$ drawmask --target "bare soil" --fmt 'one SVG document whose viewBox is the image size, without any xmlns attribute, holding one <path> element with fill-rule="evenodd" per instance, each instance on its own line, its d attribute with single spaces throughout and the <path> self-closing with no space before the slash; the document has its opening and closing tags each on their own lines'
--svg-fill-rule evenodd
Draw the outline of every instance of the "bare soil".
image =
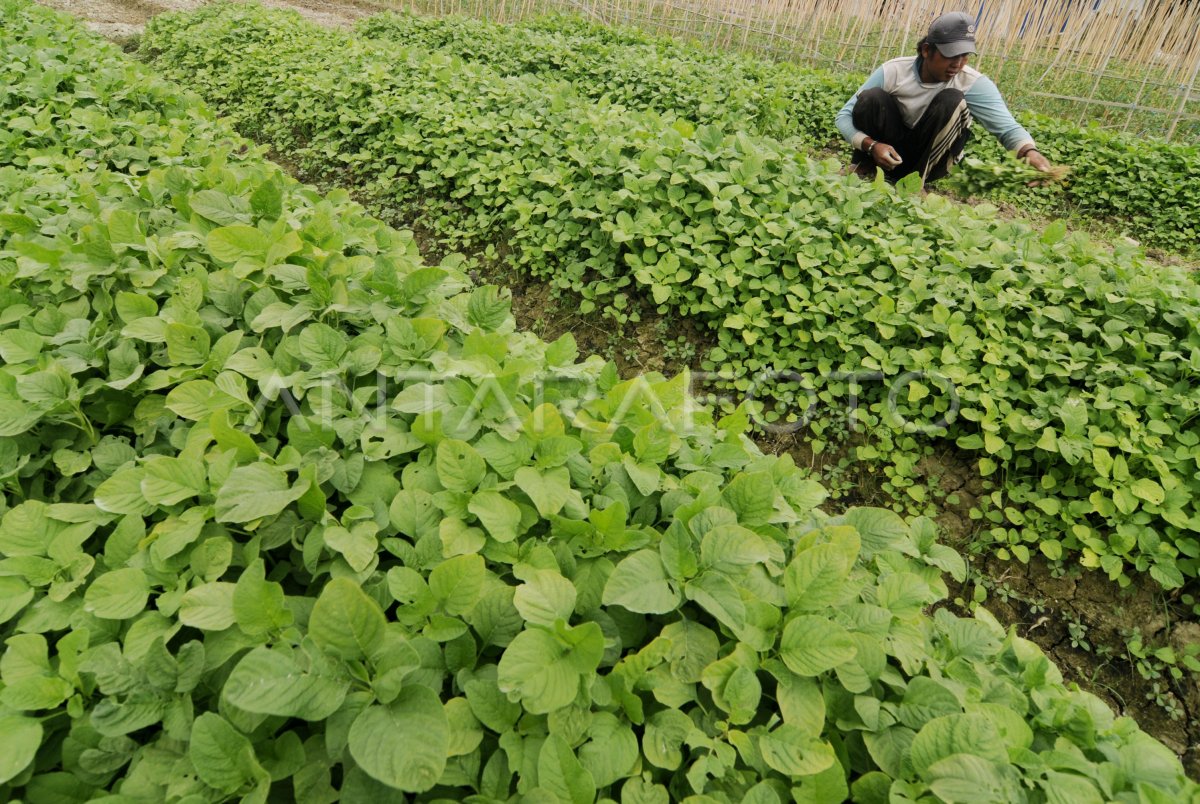
<svg viewBox="0 0 1200 804">
<path fill-rule="evenodd" d="M 1160 591 L 1145 585 L 1122 591 L 1097 572 L 1059 572 L 1036 556 L 1029 564 L 1000 560 L 989 554 L 969 555 L 977 527 L 968 513 L 986 491 L 970 457 L 948 447 L 917 465 L 922 480 L 942 492 L 936 520 L 946 541 L 967 553 L 972 566 L 969 579 L 952 590 L 953 607 L 963 609 L 977 584 L 989 590 L 985 605 L 1000 619 L 1043 648 L 1069 680 L 1105 699 L 1118 713 L 1128 715 L 1181 756 L 1191 777 L 1200 779 L 1200 686 L 1192 676 L 1180 681 L 1144 678 L 1125 649 L 1127 636 L 1138 628 L 1147 642 L 1172 646 L 1181 653 L 1184 645 L 1200 643 L 1200 623 L 1171 611 Z M 554 290 L 546 283 L 503 270 L 501 261 L 474 261 L 479 278 L 511 289 L 514 315 L 519 326 L 550 340 L 571 331 L 583 354 L 599 354 L 615 361 L 624 374 L 655 371 L 671 376 L 686 367 L 694 368 L 713 342 L 709 333 L 692 322 L 662 316 L 646 304 L 636 308 L 640 321 L 618 325 L 598 312 L 580 315 L 578 297 Z M 135 39 L 151 16 L 167 11 L 191 9 L 203 4 L 203 0 L 39 0 L 45 4 L 83 19 L 92 30 L 125 46 Z M 264 0 L 266 5 L 293 9 L 321 25 L 344 26 L 387 7 L 371 0 Z M 798 464 L 819 473 L 832 471 L 853 443 L 817 455 L 802 435 L 758 436 L 758 443 L 767 453 L 792 455 Z M 831 503 L 832 510 L 856 504 L 888 504 L 877 474 L 856 466 L 852 492 Z M 436 264 L 444 252 L 416 221 L 390 220 L 414 229 L 427 259 Z M 1153 255 L 1167 262 L 1192 262 L 1165 254 Z M 295 166 L 277 158 L 295 176 Z"/>
<path fill-rule="evenodd" d="M 205 0 L 39 0 L 42 4 L 71 14 L 85 21 L 88 28 L 122 45 L 137 37 L 151 17 L 164 12 L 193 9 L 206 4 Z M 361 0 L 260 0 L 265 6 L 280 8 L 290 8 L 316 23 L 328 26 L 350 26 L 357 19 L 387 9 L 387 4 Z"/>
</svg>

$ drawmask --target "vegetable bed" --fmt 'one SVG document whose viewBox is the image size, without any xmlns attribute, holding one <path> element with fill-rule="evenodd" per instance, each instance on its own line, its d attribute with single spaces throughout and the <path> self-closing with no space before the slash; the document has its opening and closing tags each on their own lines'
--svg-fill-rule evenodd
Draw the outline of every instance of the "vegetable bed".
<svg viewBox="0 0 1200 804">
<path fill-rule="evenodd" d="M 566 17 L 505 26 L 460 18 L 434 18 L 386 13 L 363 19 L 355 28 L 364 36 L 386 39 L 485 65 L 504 75 L 547 76 L 569 81 L 576 93 L 675 114 L 696 122 L 781 138 L 797 137 L 794 148 L 845 147 L 833 123 L 836 112 L 861 84 L 863 76 L 847 76 L 682 44 L 628 30 L 617 31 Z M 1150 245 L 1195 257 L 1200 253 L 1200 146 L 1184 143 L 1168 143 L 1078 126 L 1050 116 L 1017 112 L 1048 158 L 1072 169 L 1067 183 L 1028 188 L 1020 167 L 984 129 L 977 128 L 965 161 L 944 184 L 966 195 L 977 195 L 1039 212 L 1099 220 Z"/>
<path fill-rule="evenodd" d="M 986 538 L 1023 560 L 1037 550 L 1054 562 L 1070 556 L 1124 584 L 1143 572 L 1168 589 L 1181 587 L 1200 572 L 1200 512 L 1195 503 L 1200 447 L 1194 374 L 1200 366 L 1200 288 L 1188 272 L 1154 264 L 1132 246 L 1109 250 L 1057 223 L 1039 231 L 984 209 L 841 177 L 838 165 L 801 160 L 787 143 L 596 102 L 555 81 L 497 75 L 494 70 L 306 24 L 293 15 L 247 6 L 211 6 L 189 15 L 157 17 L 142 45 L 160 68 L 195 85 L 240 126 L 318 174 L 352 181 L 368 196 L 417 218 L 452 244 L 507 245 L 512 266 L 577 292 L 621 322 L 635 296 L 715 331 L 719 344 L 704 363 L 730 391 L 767 400 L 764 422 L 787 427 L 816 412 L 808 428 L 818 445 L 850 416 L 850 426 L 870 433 L 858 457 L 886 461 L 892 487 L 921 504 L 926 490 L 913 480 L 926 435 L 944 435 L 978 455 L 978 468 L 998 486 L 985 500 Z"/>
<path fill-rule="evenodd" d="M 2 0 L 0 79 L 0 424 L 5 452 L 0 537 L 0 796 L 19 801 L 329 801 L 472 800 L 803 801 L 1183 801 L 1198 794 L 1170 752 L 1088 694 L 1066 688 L 1039 649 L 989 619 L 926 613 L 945 593 L 941 572 L 962 573 L 961 558 L 935 541 L 931 522 L 867 508 L 824 517 L 821 490 L 785 459 L 763 457 L 743 435 L 744 416 L 721 421 L 690 408 L 680 380 L 621 379 L 597 358 L 578 364 L 570 338 L 548 343 L 515 331 L 502 293 L 470 286 L 453 262 L 423 267 L 408 235 L 382 226 L 339 192 L 324 197 L 286 178 L 189 95 L 161 81 L 59 15 L 23 0 Z"/>
</svg>

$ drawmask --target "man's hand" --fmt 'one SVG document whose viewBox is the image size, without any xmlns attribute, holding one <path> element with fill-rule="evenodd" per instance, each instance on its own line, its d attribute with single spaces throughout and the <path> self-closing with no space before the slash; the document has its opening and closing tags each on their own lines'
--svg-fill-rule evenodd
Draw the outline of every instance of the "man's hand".
<svg viewBox="0 0 1200 804">
<path fill-rule="evenodd" d="M 1049 172 L 1053 169 L 1051 163 L 1037 150 L 1031 149 L 1025 154 L 1024 158 L 1031 167 L 1043 172 Z"/>
<path fill-rule="evenodd" d="M 1034 187 L 1047 186 L 1062 180 L 1069 173 L 1069 168 L 1065 166 L 1054 166 L 1038 151 L 1030 148 L 1022 157 L 1031 167 L 1046 175 L 1046 179 L 1037 179 L 1027 182 L 1027 186 Z"/>
<path fill-rule="evenodd" d="M 902 159 L 893 147 L 881 141 L 876 141 L 871 149 L 870 154 L 877 166 L 889 171 L 897 167 L 902 163 Z"/>
</svg>

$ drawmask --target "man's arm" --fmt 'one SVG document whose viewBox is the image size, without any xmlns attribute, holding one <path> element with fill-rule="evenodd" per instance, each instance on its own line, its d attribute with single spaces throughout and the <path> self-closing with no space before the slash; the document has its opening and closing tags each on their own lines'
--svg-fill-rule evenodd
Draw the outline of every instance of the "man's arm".
<svg viewBox="0 0 1200 804">
<path fill-rule="evenodd" d="M 863 141 L 867 135 L 863 132 L 857 130 L 853 122 L 853 111 L 860 93 L 866 90 L 874 88 L 882 88 L 884 84 L 884 72 L 883 67 L 879 67 L 871 74 L 863 84 L 846 103 L 838 113 L 835 119 L 835 123 L 842 136 L 856 150 L 861 148 Z"/>
<path fill-rule="evenodd" d="M 1009 150 L 1018 151 L 1034 145 L 1034 140 L 1026 130 L 1017 122 L 1008 108 L 994 82 L 986 76 L 980 76 L 965 94 L 965 99 L 973 118 L 978 121 L 991 133 L 999 139 L 1004 147 Z"/>
</svg>

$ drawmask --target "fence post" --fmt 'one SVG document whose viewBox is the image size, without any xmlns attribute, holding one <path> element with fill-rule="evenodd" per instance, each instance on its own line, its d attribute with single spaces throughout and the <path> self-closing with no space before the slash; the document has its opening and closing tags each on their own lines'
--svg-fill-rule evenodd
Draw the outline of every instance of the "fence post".
<svg viewBox="0 0 1200 804">
<path fill-rule="evenodd" d="M 1171 140 L 1178 125 L 1186 113 L 1186 107 L 1191 98 L 1200 69 L 1200 54 L 1198 54 L 1192 72 L 1189 82 L 1185 90 L 1175 117 L 1173 119 L 1166 135 L 1167 141 Z"/>
</svg>

